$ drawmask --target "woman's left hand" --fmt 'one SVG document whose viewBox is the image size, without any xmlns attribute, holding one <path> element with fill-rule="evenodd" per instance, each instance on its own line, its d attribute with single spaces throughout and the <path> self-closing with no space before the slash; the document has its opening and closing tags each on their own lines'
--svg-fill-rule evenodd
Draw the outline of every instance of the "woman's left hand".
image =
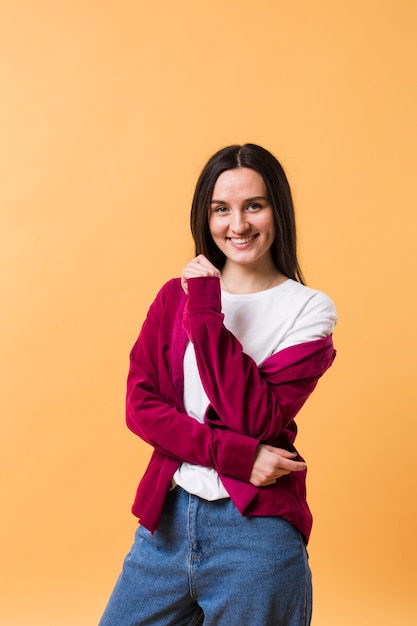
<svg viewBox="0 0 417 626">
<path fill-rule="evenodd" d="M 182 272 L 181 279 L 181 284 L 184 291 L 188 296 L 188 278 L 205 277 L 215 276 L 220 278 L 220 272 L 204 255 L 200 254 L 189 262 Z"/>
<path fill-rule="evenodd" d="M 306 470 L 307 466 L 305 462 L 294 460 L 298 453 L 293 453 L 283 449 L 263 444 L 258 444 L 253 467 L 249 482 L 255 486 L 260 487 L 268 486 L 276 483 L 278 479 L 293 472 Z"/>
</svg>

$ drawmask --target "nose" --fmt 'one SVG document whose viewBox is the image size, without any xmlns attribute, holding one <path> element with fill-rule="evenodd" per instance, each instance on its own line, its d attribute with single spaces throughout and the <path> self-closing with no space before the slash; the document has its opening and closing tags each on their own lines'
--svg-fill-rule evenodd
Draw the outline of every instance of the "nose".
<svg viewBox="0 0 417 626">
<path fill-rule="evenodd" d="M 241 234 L 247 230 L 247 225 L 246 216 L 243 212 L 239 210 L 234 210 L 236 211 L 232 211 L 230 224 L 230 228 L 233 232 L 237 234 Z"/>
</svg>

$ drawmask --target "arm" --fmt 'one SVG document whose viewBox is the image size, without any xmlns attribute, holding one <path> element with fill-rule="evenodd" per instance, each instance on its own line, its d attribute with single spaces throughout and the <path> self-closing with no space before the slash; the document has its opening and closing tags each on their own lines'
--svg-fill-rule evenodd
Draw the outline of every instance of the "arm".
<svg viewBox="0 0 417 626">
<path fill-rule="evenodd" d="M 178 460 L 213 468 L 222 474 L 248 481 L 250 477 L 258 443 L 255 439 L 219 426 L 213 428 L 207 424 L 202 424 L 186 414 L 181 401 L 176 394 L 166 364 L 164 351 L 166 347 L 161 339 L 160 326 L 167 321 L 163 319 L 164 295 L 163 289 L 151 307 L 139 337 L 130 355 L 130 365 L 127 386 L 126 418 L 128 427 L 136 434 L 159 451 Z M 167 306 L 172 306 L 172 302 L 168 302 Z"/>
<path fill-rule="evenodd" d="M 298 346 L 287 348 L 283 354 L 273 356 L 276 371 L 272 368 L 259 368 L 253 359 L 244 353 L 240 342 L 225 328 L 221 311 L 220 285 L 217 277 L 205 277 L 188 280 L 188 299 L 184 317 L 184 326 L 194 346 L 198 367 L 203 384 L 211 404 L 206 418 L 214 423 L 216 419 L 228 427 L 262 441 L 266 441 L 279 435 L 293 419 L 315 387 L 320 376 L 333 360 L 333 350 L 327 344 L 316 359 L 307 360 Z M 291 358 L 285 367 L 285 358 L 290 352 Z M 300 362 L 292 362 L 293 354 Z"/>
</svg>

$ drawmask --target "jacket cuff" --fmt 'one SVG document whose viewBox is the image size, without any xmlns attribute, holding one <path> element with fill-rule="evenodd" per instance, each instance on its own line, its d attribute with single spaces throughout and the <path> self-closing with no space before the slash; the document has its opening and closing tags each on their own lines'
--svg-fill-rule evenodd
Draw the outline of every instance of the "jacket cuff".
<svg viewBox="0 0 417 626">
<path fill-rule="evenodd" d="M 218 470 L 220 474 L 233 477 L 246 482 L 249 482 L 254 462 L 258 444 L 258 440 L 252 438 L 232 431 L 222 431 L 223 440 L 223 449 Z"/>
<path fill-rule="evenodd" d="M 220 278 L 213 276 L 208 277 L 200 277 L 192 278 L 187 281 L 188 291 L 188 296 L 187 307 L 190 312 L 196 312 L 204 310 L 211 310 L 215 312 L 221 312 L 221 301 Z"/>
</svg>

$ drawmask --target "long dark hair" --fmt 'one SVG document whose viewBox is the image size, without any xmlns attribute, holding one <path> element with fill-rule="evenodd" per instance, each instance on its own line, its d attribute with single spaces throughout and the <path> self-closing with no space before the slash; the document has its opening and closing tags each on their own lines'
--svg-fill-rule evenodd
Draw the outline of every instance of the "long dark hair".
<svg viewBox="0 0 417 626">
<path fill-rule="evenodd" d="M 296 230 L 294 209 L 290 187 L 284 171 L 278 160 L 268 151 L 260 146 L 248 143 L 244 145 L 234 145 L 223 148 L 214 154 L 209 160 L 203 169 L 196 184 L 192 205 L 190 220 L 196 255 L 203 254 L 218 268 L 222 269 L 226 260 L 224 253 L 216 246 L 210 232 L 208 222 L 209 210 L 214 187 L 218 177 L 225 171 L 241 167 L 251 168 L 259 173 L 263 178 L 273 212 L 276 237 L 271 247 L 271 255 L 274 263 L 279 271 L 286 276 L 305 284 L 302 272 L 297 259 Z"/>
</svg>

